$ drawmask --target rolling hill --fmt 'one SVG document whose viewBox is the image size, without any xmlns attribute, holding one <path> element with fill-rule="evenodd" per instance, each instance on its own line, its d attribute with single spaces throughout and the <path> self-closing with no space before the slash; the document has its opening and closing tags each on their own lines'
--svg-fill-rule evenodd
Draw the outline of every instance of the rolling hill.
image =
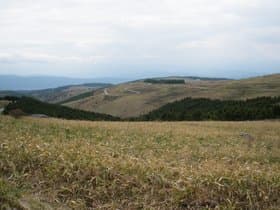
<svg viewBox="0 0 280 210">
<path fill-rule="evenodd" d="M 46 101 L 52 103 L 59 103 L 59 102 L 67 100 L 78 95 L 86 93 L 90 93 L 95 90 L 101 88 L 107 87 L 111 85 L 110 84 L 100 83 L 88 83 L 90 84 L 72 85 L 50 89 L 41 90 L 29 91 L 27 94 L 28 96 L 33 97 L 42 101 Z"/>
<path fill-rule="evenodd" d="M 280 96 L 280 74 L 270 75 L 238 80 L 218 79 L 191 77 L 169 77 L 173 79 L 179 78 L 180 79 L 184 78 L 185 82 L 184 84 L 164 84 L 150 83 L 144 80 L 140 80 L 121 84 L 101 89 L 96 90 L 93 95 L 88 97 L 66 103 L 64 105 L 74 108 L 101 113 L 104 113 L 124 118 L 129 117 L 134 117 L 146 114 L 168 103 L 183 99 L 188 97 L 197 98 L 203 98 L 227 100 L 241 100 L 249 98 L 254 98 L 264 96 Z"/>
<path fill-rule="evenodd" d="M 10 91 L 0 91 L 0 97 L 9 96 L 16 96 L 18 97 L 23 96 L 27 96 L 35 98 L 40 100 L 43 101 L 51 103 L 59 103 L 64 101 L 68 101 L 70 99 L 79 95 L 84 94 L 88 94 L 83 96 L 90 96 L 94 90 L 101 88 L 104 88 L 110 86 L 110 84 L 102 83 L 87 83 L 89 84 L 71 85 L 65 86 L 40 90 L 32 90 Z M 82 98 L 81 95 L 78 99 Z M 78 98 L 73 98 L 76 99 Z"/>
</svg>

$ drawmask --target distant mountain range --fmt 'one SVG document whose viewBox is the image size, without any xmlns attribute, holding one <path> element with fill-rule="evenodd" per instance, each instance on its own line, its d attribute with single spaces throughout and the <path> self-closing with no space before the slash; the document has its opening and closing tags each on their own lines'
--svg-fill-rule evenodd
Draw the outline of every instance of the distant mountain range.
<svg viewBox="0 0 280 210">
<path fill-rule="evenodd" d="M 5 75 L 0 75 L 0 90 L 34 90 L 47 89 L 60 87 L 62 86 L 73 85 L 89 83 L 110 83 L 115 84 L 127 81 L 131 80 L 127 78 L 109 78 L 111 77 L 105 78 L 73 78 L 63 77 L 41 76 L 29 76 L 23 77 L 25 76 Z"/>
</svg>

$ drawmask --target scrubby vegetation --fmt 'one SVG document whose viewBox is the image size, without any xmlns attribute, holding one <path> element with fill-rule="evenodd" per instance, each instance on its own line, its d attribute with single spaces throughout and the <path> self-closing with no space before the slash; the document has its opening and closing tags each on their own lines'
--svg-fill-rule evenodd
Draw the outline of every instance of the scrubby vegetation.
<svg viewBox="0 0 280 210">
<path fill-rule="evenodd" d="M 20 97 L 14 96 L 3 96 L 5 97 L 0 97 L 0 101 L 15 101 L 19 99 L 20 99 Z"/>
<path fill-rule="evenodd" d="M 47 119 L 24 118 L 17 120 L 3 115 L 0 119 L 0 202 L 1 207 L 10 206 L 18 209 L 22 206 L 38 206 L 32 209 L 51 209 L 68 209 L 215 209 L 256 209 L 275 210 L 280 208 L 280 122 L 179 122 L 84 122 Z M 254 142 L 250 147 L 239 132 L 246 132 L 254 137 Z"/>
<path fill-rule="evenodd" d="M 157 110 L 153 111 L 146 115 L 140 117 L 138 120 L 165 120 L 169 121 L 188 120 L 251 120 L 274 119 L 280 119 L 280 97 L 259 97 L 259 98 L 244 100 L 224 100 L 198 99 L 188 98 L 165 105 Z"/>
<path fill-rule="evenodd" d="M 185 84 L 185 83 L 184 79 L 146 79 L 143 81 L 147 83 L 158 84 Z"/>
<path fill-rule="evenodd" d="M 7 105 L 4 111 L 4 114 L 8 114 L 14 110 L 20 110 L 25 113 L 28 114 L 43 114 L 52 117 L 67 119 L 84 120 L 118 120 L 118 118 L 109 115 L 90 112 L 79 110 L 78 110 L 63 106 L 54 104 L 50 104 L 43 102 L 37 100 L 32 98 L 26 97 L 23 97 L 19 98 L 15 101 Z"/>
</svg>

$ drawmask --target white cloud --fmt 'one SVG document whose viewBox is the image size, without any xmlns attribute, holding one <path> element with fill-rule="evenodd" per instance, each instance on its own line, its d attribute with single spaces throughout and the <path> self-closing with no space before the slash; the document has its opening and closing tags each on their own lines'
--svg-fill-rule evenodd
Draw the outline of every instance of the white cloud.
<svg viewBox="0 0 280 210">
<path fill-rule="evenodd" d="M 0 62 L 9 63 L 14 63 L 12 64 L 19 63 L 30 63 L 28 62 L 35 63 L 59 63 L 63 62 L 70 63 L 76 62 L 74 63 L 91 63 L 95 64 L 96 62 L 101 60 L 105 58 L 101 56 L 91 56 L 87 57 L 79 56 L 58 56 L 46 54 L 29 53 L 19 54 L 0 53 Z"/>
<path fill-rule="evenodd" d="M 91 0 L 12 0 L 6 1 L 0 0 L 0 63 L 17 63 L 28 62 L 35 65 L 39 62 L 63 63 L 67 65 L 71 63 L 83 63 L 102 64 L 102 68 L 106 68 L 106 64 L 111 72 L 118 71 L 120 66 L 126 71 L 124 67 L 127 63 L 128 68 L 139 65 L 139 63 L 149 61 L 145 67 L 148 71 L 156 66 L 163 66 L 167 64 L 181 67 L 185 69 L 189 68 L 188 62 L 192 60 L 192 68 L 201 69 L 211 66 L 220 68 L 219 63 L 214 61 L 223 59 L 229 61 L 231 66 L 235 61 L 245 61 L 250 59 L 261 60 L 267 64 L 269 69 L 271 60 L 280 64 L 279 52 L 280 32 L 280 22 L 278 12 L 280 8 L 280 2 L 276 0 L 180 0 Z M 0 73 L 7 71 L 0 67 Z M 77 68 L 77 75 L 81 69 Z M 206 59 L 202 64 L 201 59 Z"/>
</svg>

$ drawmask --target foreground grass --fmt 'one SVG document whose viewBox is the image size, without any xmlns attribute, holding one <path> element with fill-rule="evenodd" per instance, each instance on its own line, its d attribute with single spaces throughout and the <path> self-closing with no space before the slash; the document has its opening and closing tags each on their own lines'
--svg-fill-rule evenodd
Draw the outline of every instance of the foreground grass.
<svg viewBox="0 0 280 210">
<path fill-rule="evenodd" d="M 76 209 L 208 209 L 212 208 L 221 209 L 280 209 L 280 122 L 169 122 L 165 123 L 155 122 L 79 122 L 50 119 L 36 119 L 26 118 L 18 120 L 2 116 L 0 120 L 0 204 L 20 209 L 24 207 L 32 209 L 65 209 L 69 208 Z M 247 144 L 245 139 L 240 138 L 240 132 L 246 132 L 252 135 L 255 139 L 252 145 Z"/>
</svg>

